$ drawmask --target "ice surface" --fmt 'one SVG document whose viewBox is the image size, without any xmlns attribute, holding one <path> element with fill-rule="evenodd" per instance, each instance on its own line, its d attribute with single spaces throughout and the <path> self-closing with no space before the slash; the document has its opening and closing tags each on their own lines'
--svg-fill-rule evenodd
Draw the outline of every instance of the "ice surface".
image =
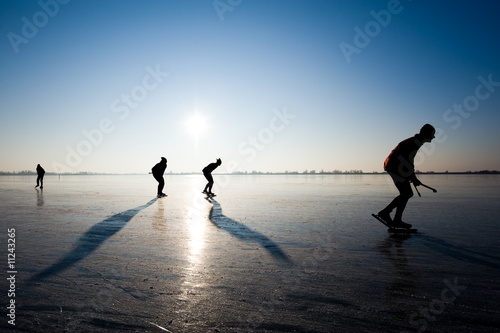
<svg viewBox="0 0 500 333">
<path fill-rule="evenodd" d="M 420 181 L 437 189 L 437 194 L 420 187 L 421 197 L 413 196 L 403 218 L 418 229 L 418 233 L 407 237 L 391 237 L 384 226 L 372 217 L 397 194 L 389 176 L 383 175 L 255 175 L 237 176 L 215 175 L 215 198 L 209 199 L 200 193 L 205 183 L 203 176 L 166 175 L 165 198 L 155 199 L 156 183 L 152 176 L 45 176 L 43 190 L 34 190 L 36 176 L 0 176 L 1 242 L 7 267 L 7 228 L 15 228 L 16 248 L 16 330 L 22 332 L 162 331 L 157 325 L 174 332 L 349 332 L 461 331 L 490 332 L 500 328 L 500 242 L 499 221 L 500 177 L 493 175 L 421 175 Z M 0 285 L 4 304 L 8 304 L 8 268 L 4 268 Z M 13 329 L 3 314 L 0 328 Z"/>
</svg>

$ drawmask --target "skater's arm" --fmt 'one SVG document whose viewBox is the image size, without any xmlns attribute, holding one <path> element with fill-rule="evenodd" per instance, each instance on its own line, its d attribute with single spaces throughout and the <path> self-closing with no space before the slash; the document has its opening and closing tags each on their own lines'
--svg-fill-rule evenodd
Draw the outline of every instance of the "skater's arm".
<svg viewBox="0 0 500 333">
<path fill-rule="evenodd" d="M 412 183 L 416 186 L 418 186 L 422 184 L 417 178 L 415 173 L 414 173 L 409 177 L 411 178 L 409 178 Z"/>
</svg>

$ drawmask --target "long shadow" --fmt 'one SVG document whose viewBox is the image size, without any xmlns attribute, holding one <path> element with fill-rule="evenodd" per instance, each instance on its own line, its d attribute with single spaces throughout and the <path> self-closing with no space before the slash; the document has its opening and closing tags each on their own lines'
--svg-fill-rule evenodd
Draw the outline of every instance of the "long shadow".
<svg viewBox="0 0 500 333">
<path fill-rule="evenodd" d="M 31 283 L 47 277 L 52 276 L 72 266 L 81 260 L 87 257 L 108 239 L 122 229 L 137 213 L 153 204 L 158 198 L 154 198 L 144 205 L 116 214 L 94 225 L 84 234 L 79 239 L 74 249 L 56 263 L 37 274 L 30 279 Z"/>
<path fill-rule="evenodd" d="M 500 269 L 500 258 L 490 255 L 471 250 L 451 244 L 441 239 L 434 237 L 426 235 L 421 234 L 417 237 L 423 240 L 422 244 L 432 249 L 445 255 L 449 256 L 458 260 L 464 261 L 496 269 Z"/>
<path fill-rule="evenodd" d="M 216 227 L 225 231 L 237 238 L 247 242 L 254 242 L 259 244 L 266 249 L 266 250 L 273 258 L 292 265 L 293 263 L 277 244 L 266 236 L 256 231 L 252 230 L 243 224 L 227 217 L 223 215 L 221 206 L 215 199 L 205 198 L 213 204 L 210 210 L 209 217 L 210 220 Z"/>
</svg>

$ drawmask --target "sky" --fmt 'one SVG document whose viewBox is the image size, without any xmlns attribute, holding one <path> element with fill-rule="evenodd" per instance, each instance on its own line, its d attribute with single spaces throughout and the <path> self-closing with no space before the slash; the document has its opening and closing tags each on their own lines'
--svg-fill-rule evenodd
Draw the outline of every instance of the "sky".
<svg viewBox="0 0 500 333">
<path fill-rule="evenodd" d="M 199 172 L 203 167 L 221 157 L 223 163 L 217 172 L 258 171 L 265 172 L 343 170 L 383 171 L 383 161 L 399 142 L 414 135 L 427 122 L 437 128 L 436 140 L 422 147 L 416 159 L 416 169 L 423 171 L 455 171 L 500 170 L 500 130 L 500 44 L 499 1 L 474 1 L 335 1 L 217 0 L 213 1 L 51 0 L 30 1 L 0 0 L 0 171 L 34 170 L 39 163 L 49 172 L 147 173 L 164 156 L 168 161 L 167 172 Z"/>
</svg>

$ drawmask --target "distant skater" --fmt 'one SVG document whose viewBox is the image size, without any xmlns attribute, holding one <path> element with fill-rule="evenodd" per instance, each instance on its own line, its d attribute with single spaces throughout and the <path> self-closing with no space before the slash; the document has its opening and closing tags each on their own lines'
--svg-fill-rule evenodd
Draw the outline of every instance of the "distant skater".
<svg viewBox="0 0 500 333">
<path fill-rule="evenodd" d="M 154 178 L 158 181 L 157 196 L 159 198 L 167 196 L 163 191 L 164 185 L 165 184 L 164 180 L 163 175 L 167 167 L 167 160 L 165 157 L 161 157 L 161 161 L 155 165 L 152 169 L 152 173 Z"/>
<path fill-rule="evenodd" d="M 43 188 L 43 180 L 45 172 L 45 170 L 38 164 L 36 168 L 37 174 L 36 186 L 35 187 L 36 189 L 39 185 L 42 190 Z"/>
<path fill-rule="evenodd" d="M 204 175 L 208 182 L 205 187 L 202 193 L 204 193 L 211 196 L 215 196 L 215 195 L 212 191 L 212 187 L 214 183 L 213 178 L 211 174 L 216 168 L 222 164 L 220 157 L 219 159 L 217 159 L 215 163 L 211 163 L 208 165 L 202 170 Z"/>
<path fill-rule="evenodd" d="M 417 186 L 421 185 L 421 182 L 416 178 L 414 164 L 414 158 L 421 146 L 426 142 L 430 143 L 435 136 L 435 128 L 429 124 L 425 124 L 418 134 L 399 143 L 389 155 L 384 162 L 384 169 L 392 178 L 399 192 L 399 194 L 388 206 L 378 213 L 379 217 L 386 222 L 389 226 L 397 228 L 410 228 L 413 226 L 402 221 L 402 216 L 408 200 L 414 195 L 411 187 L 410 182 Z M 396 208 L 394 219 L 391 219 L 390 213 Z"/>
</svg>

